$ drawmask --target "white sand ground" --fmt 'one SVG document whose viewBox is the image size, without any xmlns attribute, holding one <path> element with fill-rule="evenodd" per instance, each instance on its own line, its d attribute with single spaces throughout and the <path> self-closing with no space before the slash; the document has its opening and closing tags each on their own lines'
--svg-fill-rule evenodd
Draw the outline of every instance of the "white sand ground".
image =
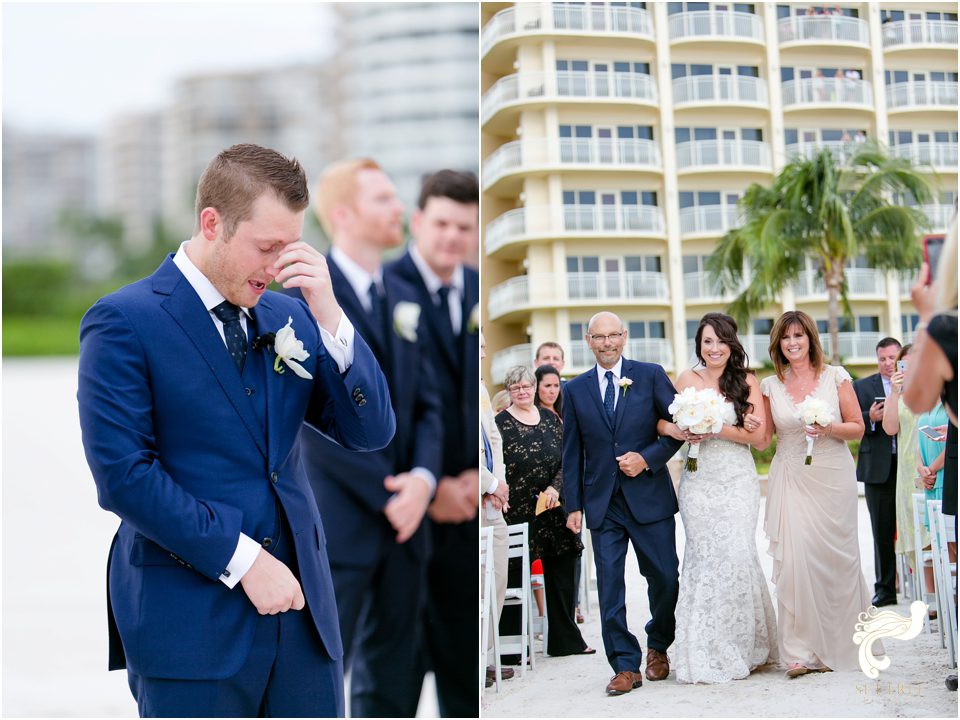
<svg viewBox="0 0 960 720">
<path fill-rule="evenodd" d="M 3 717 L 137 717 L 137 709 L 126 683 L 126 672 L 107 672 L 106 575 L 107 551 L 120 520 L 98 507 L 95 487 L 83 455 L 76 402 L 77 364 L 75 359 L 21 359 L 3 361 L 3 390 L 2 597 L 3 601 L 2 708 Z M 420 717 L 437 717 L 438 713 L 431 674 L 425 682 L 419 710 Z"/>
<path fill-rule="evenodd" d="M 643 683 L 642 687 L 620 697 L 607 697 L 603 690 L 614 673 L 604 657 L 595 580 L 591 592 L 591 608 L 581 629 L 586 643 L 598 651 L 596 655 L 553 658 L 541 655 L 542 643 L 536 642 L 536 670 L 504 682 L 499 695 L 493 687 L 483 692 L 482 717 L 958 717 L 957 693 L 947 691 L 943 682 L 948 670 L 948 652 L 940 647 L 939 634 L 923 634 L 910 641 L 884 640 L 884 646 L 893 664 L 880 674 L 879 686 L 860 672 L 834 672 L 786 680 L 781 669 L 767 666 L 745 679 L 721 685 L 679 685 L 673 673 L 665 681 Z M 647 652 L 643 626 L 649 618 L 646 582 L 640 577 L 632 547 L 626 560 L 626 578 L 628 623 Z M 861 495 L 859 503 L 859 536 L 864 574 L 871 591 L 874 580 L 872 540 L 867 509 Z M 775 606 L 776 602 L 771 582 L 772 560 L 766 552 L 767 542 L 762 531 L 763 507 L 761 503 L 757 534 L 760 560 Z M 683 528 L 677 515 L 677 545 L 682 563 Z M 906 602 L 900 602 L 896 610 L 905 616 L 909 614 Z"/>
</svg>

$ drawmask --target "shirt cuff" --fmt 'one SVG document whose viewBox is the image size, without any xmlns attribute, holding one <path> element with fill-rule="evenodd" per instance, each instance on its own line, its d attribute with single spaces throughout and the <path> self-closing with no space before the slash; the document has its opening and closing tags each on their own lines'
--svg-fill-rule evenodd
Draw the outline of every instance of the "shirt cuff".
<svg viewBox="0 0 960 720">
<path fill-rule="evenodd" d="M 489 486 L 484 490 L 484 494 L 492 494 L 496 491 L 499 486 L 500 482 L 496 476 L 491 473 L 492 480 Z"/>
<path fill-rule="evenodd" d="M 228 588 L 233 589 L 250 568 L 256 559 L 261 549 L 261 544 L 241 532 L 236 549 L 225 571 L 219 578 Z"/>
<path fill-rule="evenodd" d="M 318 324 L 322 342 L 326 350 L 336 364 L 340 373 L 345 373 L 353 363 L 354 357 L 354 340 L 355 330 L 345 313 L 341 312 L 341 318 L 336 329 L 336 334 L 332 335 Z"/>
<path fill-rule="evenodd" d="M 430 491 L 430 496 L 433 497 L 436 491 L 437 481 L 435 475 L 426 468 L 417 466 L 413 468 L 410 473 L 418 476 L 427 484 Z"/>
</svg>

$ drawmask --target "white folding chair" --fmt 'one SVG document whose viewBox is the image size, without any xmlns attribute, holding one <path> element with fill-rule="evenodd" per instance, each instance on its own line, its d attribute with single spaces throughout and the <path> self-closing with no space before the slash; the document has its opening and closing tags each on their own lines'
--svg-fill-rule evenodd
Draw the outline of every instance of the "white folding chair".
<svg viewBox="0 0 960 720">
<path fill-rule="evenodd" d="M 914 583 L 915 579 L 911 572 L 908 556 L 910 553 L 905 552 L 897 554 L 897 558 L 898 572 L 900 580 L 900 592 L 905 602 L 909 603 L 913 601 L 914 597 Z"/>
<path fill-rule="evenodd" d="M 481 530 L 481 575 L 482 579 L 481 594 L 481 688 L 485 689 L 489 650 L 489 639 L 492 631 L 491 626 L 496 617 L 496 592 L 494 575 L 493 534 L 493 528 L 484 526 Z M 500 691 L 502 676 L 499 649 L 499 633 L 493 632 L 493 645 L 496 692 Z"/>
<path fill-rule="evenodd" d="M 912 578 L 913 596 L 921 599 L 931 607 L 935 607 L 937 602 L 936 592 L 928 593 L 925 587 L 925 574 L 926 568 L 934 569 L 934 552 L 923 549 L 923 529 L 926 524 L 926 496 L 922 493 L 913 493 L 912 498 L 913 518 L 914 570 Z M 928 614 L 924 614 L 924 627 L 928 634 L 932 634 L 933 630 Z"/>
<path fill-rule="evenodd" d="M 931 529 L 935 532 L 931 532 L 931 555 L 935 589 L 934 598 L 934 605 L 937 609 L 940 640 L 942 648 L 947 648 L 946 634 L 944 626 L 944 615 L 946 611 L 942 595 L 940 591 L 943 584 L 942 567 L 942 556 L 940 552 L 939 538 L 936 534 L 936 519 L 940 512 L 940 506 L 939 501 L 927 501 L 926 505 L 929 514 Z"/>
<path fill-rule="evenodd" d="M 535 659 L 532 652 L 533 645 L 532 606 L 533 601 L 530 574 L 529 537 L 527 522 L 508 526 L 508 559 L 519 558 L 522 564 L 522 581 L 520 587 L 507 587 L 503 607 L 519 606 L 521 610 L 521 631 L 519 635 L 500 636 L 500 653 L 505 654 L 520 654 L 520 674 L 525 675 L 528 658 L 531 670 L 535 669 Z"/>
<path fill-rule="evenodd" d="M 948 651 L 951 667 L 956 667 L 957 641 L 956 606 L 955 594 L 956 588 L 956 563 L 950 561 L 945 519 L 943 514 L 941 500 L 928 501 L 931 524 L 932 548 L 934 555 L 935 574 L 941 631 L 945 638 L 945 645 Z"/>
<path fill-rule="evenodd" d="M 534 637 L 539 633 L 541 637 L 542 648 L 542 654 L 546 656 L 546 651 L 548 640 L 548 621 L 546 611 L 546 600 L 545 593 L 543 600 L 544 606 L 543 615 L 540 614 L 539 607 L 536 602 L 536 590 L 545 590 L 544 578 L 542 574 L 531 574 L 531 589 L 534 595 L 534 602 L 532 608 L 536 608 L 536 613 L 531 616 L 531 620 Z"/>
</svg>

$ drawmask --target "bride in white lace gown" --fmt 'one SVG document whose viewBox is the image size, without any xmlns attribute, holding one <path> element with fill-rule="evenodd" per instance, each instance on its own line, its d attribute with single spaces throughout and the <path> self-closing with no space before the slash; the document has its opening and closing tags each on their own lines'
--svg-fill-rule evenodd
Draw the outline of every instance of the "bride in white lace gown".
<svg viewBox="0 0 960 720">
<path fill-rule="evenodd" d="M 696 340 L 701 368 L 685 371 L 677 380 L 676 387 L 712 388 L 725 397 L 724 426 L 719 434 L 701 440 L 697 471 L 682 471 L 678 497 L 686 539 L 677 608 L 673 666 L 679 683 L 720 683 L 747 677 L 754 668 L 778 660 L 776 621 L 773 606 L 759 562 L 756 539 L 760 497 L 756 469 L 748 444 L 760 440 L 765 419 L 760 388 L 756 378 L 745 371 L 745 353 L 737 338 L 734 319 L 720 313 L 708 313 L 701 321 Z M 699 438 L 680 431 L 674 424 L 661 421 L 660 433 L 696 442 Z"/>
</svg>

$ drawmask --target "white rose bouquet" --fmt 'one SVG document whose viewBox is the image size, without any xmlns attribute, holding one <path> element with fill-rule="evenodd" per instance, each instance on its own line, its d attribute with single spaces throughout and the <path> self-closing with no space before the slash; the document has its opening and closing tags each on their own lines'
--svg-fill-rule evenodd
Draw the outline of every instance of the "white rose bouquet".
<svg viewBox="0 0 960 720">
<path fill-rule="evenodd" d="M 699 390 L 689 387 L 675 395 L 674 401 L 667 409 L 672 414 L 673 420 L 680 429 L 696 434 L 713 434 L 719 432 L 723 425 L 723 400 L 715 390 L 708 388 Z M 698 468 L 699 444 L 690 443 L 685 468 L 694 473 Z"/>
<path fill-rule="evenodd" d="M 797 406 L 799 416 L 804 425 L 811 425 L 815 424 L 825 427 L 835 420 L 832 408 L 822 400 L 808 395 L 805 400 Z M 812 465 L 814 438 L 807 434 L 806 441 L 807 447 L 804 465 Z"/>
</svg>

